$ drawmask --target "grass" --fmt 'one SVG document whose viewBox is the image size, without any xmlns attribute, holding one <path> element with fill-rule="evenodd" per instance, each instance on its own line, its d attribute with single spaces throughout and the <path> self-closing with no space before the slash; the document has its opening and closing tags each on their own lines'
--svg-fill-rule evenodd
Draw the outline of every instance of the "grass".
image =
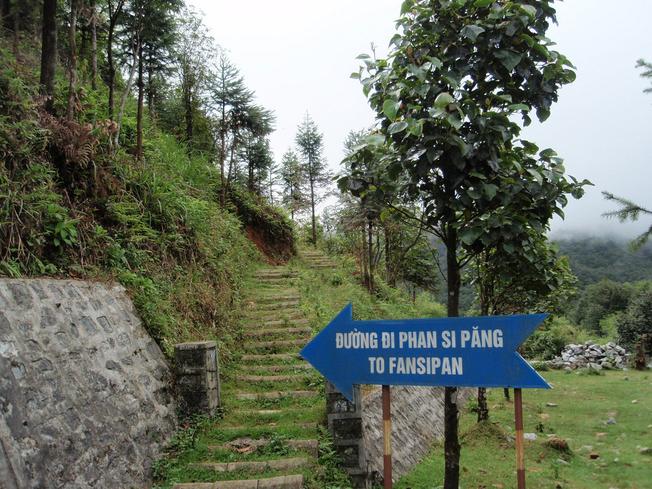
<svg viewBox="0 0 652 489">
<path fill-rule="evenodd" d="M 529 390 L 524 392 L 524 431 L 537 434 L 537 441 L 526 441 L 526 463 L 528 487 L 539 488 L 587 489 L 652 489 L 652 456 L 641 453 L 641 448 L 652 446 L 652 372 L 607 372 L 603 375 L 586 375 L 549 370 L 544 375 L 552 386 L 553 390 Z M 502 390 L 494 389 L 489 392 L 491 424 L 479 427 L 475 422 L 476 414 L 467 410 L 461 417 L 461 430 L 463 434 L 460 487 L 464 489 L 478 489 L 483 488 L 510 489 L 515 487 L 515 455 L 513 443 L 513 403 L 504 401 Z M 443 448 L 439 443 L 427 458 L 396 484 L 397 489 L 435 489 L 443 484 Z M 571 450 L 567 453 L 550 447 L 548 442 L 554 435 L 566 440 Z M 616 424 L 606 424 L 609 418 L 615 418 Z M 592 460 L 589 454 L 597 454 L 598 458 Z"/>
</svg>

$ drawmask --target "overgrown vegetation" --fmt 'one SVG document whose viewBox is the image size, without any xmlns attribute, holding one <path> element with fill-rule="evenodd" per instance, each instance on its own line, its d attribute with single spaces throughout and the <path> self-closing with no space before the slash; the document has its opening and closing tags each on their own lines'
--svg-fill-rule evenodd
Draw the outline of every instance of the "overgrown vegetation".
<svg viewBox="0 0 652 489">
<path fill-rule="evenodd" d="M 12 277 L 40 275 L 116 279 L 127 287 L 147 328 L 169 355 L 175 342 L 217 336 L 225 343 L 226 358 L 244 277 L 262 256 L 246 235 L 246 227 L 253 225 L 263 234 L 258 244 L 275 243 L 270 248 L 260 247 L 275 259 L 286 259 L 294 253 L 292 228 L 284 214 L 268 204 L 265 200 L 232 184 L 228 205 L 220 206 L 220 174 L 204 152 L 193 152 L 174 137 L 161 132 L 146 115 L 148 129 L 140 162 L 128 152 L 136 135 L 131 129 L 135 107 L 127 103 L 120 149 L 112 146 L 112 123 L 93 120 L 106 110 L 97 100 L 102 92 L 85 85 L 80 101 L 79 121 L 59 118 L 48 113 L 38 93 L 36 66 L 17 60 L 4 44 L 0 54 L 0 193 L 0 274 Z M 54 98 L 54 109 L 65 104 L 62 97 Z M 21 49 L 27 54 L 30 48 L 26 42 Z"/>
</svg>

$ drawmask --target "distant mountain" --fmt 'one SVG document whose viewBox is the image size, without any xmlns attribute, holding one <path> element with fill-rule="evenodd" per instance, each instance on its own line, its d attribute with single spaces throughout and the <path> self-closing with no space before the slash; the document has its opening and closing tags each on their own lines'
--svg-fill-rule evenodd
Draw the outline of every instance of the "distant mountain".
<svg viewBox="0 0 652 489">
<path fill-rule="evenodd" d="M 592 237 L 578 237 L 555 240 L 561 254 L 569 257 L 572 270 L 577 275 L 581 286 L 596 282 L 605 278 L 620 282 L 629 282 L 641 280 L 652 280 L 652 243 L 635 252 L 629 248 L 628 242 L 616 239 Z"/>
</svg>

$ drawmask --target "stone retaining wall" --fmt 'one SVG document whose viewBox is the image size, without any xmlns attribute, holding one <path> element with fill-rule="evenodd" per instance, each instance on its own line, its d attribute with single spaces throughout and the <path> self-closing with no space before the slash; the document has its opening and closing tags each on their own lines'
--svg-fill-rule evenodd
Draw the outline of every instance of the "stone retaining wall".
<svg viewBox="0 0 652 489">
<path fill-rule="evenodd" d="M 444 431 L 444 388 L 411 387 L 395 386 L 391 390 L 393 473 L 395 481 L 423 459 L 431 449 L 434 441 L 443 439 Z M 363 428 L 364 444 L 369 472 L 382 475 L 383 457 L 382 393 L 380 388 L 366 388 L 362 398 Z M 460 411 L 464 408 L 466 401 L 475 393 L 475 389 L 459 389 L 457 401 Z"/>
<path fill-rule="evenodd" d="M 143 328 L 124 289 L 116 285 L 65 280 L 0 280 L 0 485 L 2 489 L 97 488 L 144 488 L 150 485 L 151 464 L 176 427 L 175 408 L 171 394 L 171 375 L 162 352 Z"/>
</svg>

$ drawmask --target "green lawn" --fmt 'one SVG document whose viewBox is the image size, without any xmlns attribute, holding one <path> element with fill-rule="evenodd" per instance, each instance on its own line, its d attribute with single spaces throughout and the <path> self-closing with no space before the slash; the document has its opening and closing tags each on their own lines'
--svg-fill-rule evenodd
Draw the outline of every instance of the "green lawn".
<svg viewBox="0 0 652 489">
<path fill-rule="evenodd" d="M 591 375 L 550 371 L 542 374 L 554 388 L 546 391 L 524 390 L 524 415 L 525 431 L 537 434 L 537 441 L 526 441 L 526 459 L 528 488 L 595 489 L 652 489 L 652 454 L 642 452 L 642 448 L 652 448 L 652 372 L 607 372 L 603 375 Z M 476 414 L 467 409 L 461 417 L 461 430 L 463 434 L 461 489 L 515 489 L 515 456 L 513 442 L 513 404 L 503 400 L 502 388 L 489 391 L 489 402 L 492 424 L 479 428 L 475 421 Z M 409 474 L 403 477 L 395 487 L 401 489 L 435 489 L 443 484 L 443 449 L 441 444 L 434 447 L 432 453 Z M 571 453 L 563 453 L 545 444 L 553 435 L 566 439 Z M 608 418 L 614 418 L 616 424 L 607 424 Z"/>
</svg>

